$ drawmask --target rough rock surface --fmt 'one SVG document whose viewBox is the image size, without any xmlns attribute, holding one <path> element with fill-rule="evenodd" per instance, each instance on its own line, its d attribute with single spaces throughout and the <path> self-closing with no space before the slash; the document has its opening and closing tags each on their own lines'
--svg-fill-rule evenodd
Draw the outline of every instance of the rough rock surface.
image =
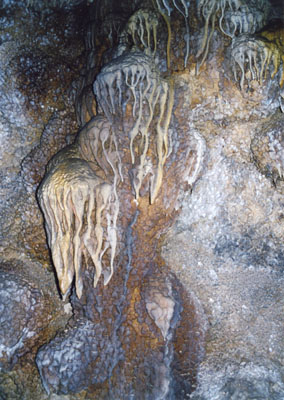
<svg viewBox="0 0 284 400">
<path fill-rule="evenodd" d="M 1 57 L 0 79 L 1 91 L 1 117 L 0 171 L 1 179 L 0 189 L 1 197 L 1 239 L 0 248 L 6 259 L 17 258 L 18 248 L 21 247 L 23 253 L 36 259 L 47 260 L 47 254 L 44 236 L 41 227 L 42 219 L 35 200 L 34 192 L 43 176 L 46 164 L 53 154 L 66 144 L 65 136 L 76 132 L 77 127 L 70 87 L 79 69 L 84 49 L 76 19 L 70 11 L 47 12 L 43 19 L 40 14 L 26 8 L 25 2 L 11 2 L 1 5 L 1 43 L 0 47 Z M 61 42 L 66 43 L 62 48 Z"/>
<path fill-rule="evenodd" d="M 44 328 L 43 321 L 39 321 L 41 316 L 44 320 L 44 324 L 47 326 L 51 316 L 46 317 L 42 313 L 45 308 L 40 309 L 40 292 L 32 288 L 26 282 L 20 280 L 18 276 L 14 276 L 1 270 L 0 296 L 1 300 L 1 312 L 0 316 L 1 330 L 0 346 L 1 350 L 1 369 L 8 368 L 17 362 L 17 360 L 29 347 L 25 342 L 31 338 Z"/>
<path fill-rule="evenodd" d="M 262 77 L 256 80 L 259 56 L 242 46 L 238 49 L 246 58 L 250 54 L 252 64 L 239 62 L 242 69 L 232 70 L 232 40 L 219 29 L 215 19 L 221 15 L 214 5 L 208 42 L 208 54 L 202 62 L 196 55 L 206 34 L 200 27 L 206 22 L 198 15 L 196 3 L 191 3 L 187 26 L 182 11 L 187 2 L 158 2 L 145 0 L 55 1 L 4 1 L 1 5 L 0 84 L 3 95 L 0 100 L 0 194 L 1 255 L 0 274 L 0 400 L 110 399 L 191 399 L 198 400 L 253 399 L 280 400 L 284 398 L 283 287 L 284 252 L 283 179 L 283 120 L 280 82 L 284 67 L 280 57 L 279 65 L 268 64 Z M 124 85 L 124 94 L 117 91 L 112 101 L 123 98 L 124 120 L 112 120 L 124 180 L 117 185 L 119 207 L 114 275 L 106 287 L 101 280 L 94 289 L 94 264 L 85 253 L 82 259 L 83 292 L 79 299 L 74 287 L 65 301 L 60 299 L 56 276 L 47 247 L 42 215 L 36 201 L 36 190 L 45 173 L 46 164 L 58 150 L 74 141 L 76 132 L 104 109 L 92 92 L 92 86 L 102 67 L 124 52 L 130 52 L 133 45 L 138 46 L 142 59 L 154 46 L 154 29 L 157 33 L 157 49 L 151 71 L 158 67 L 161 78 L 175 87 L 168 134 L 168 153 L 163 169 L 162 183 L 154 204 L 148 204 L 154 174 L 155 156 L 160 142 L 155 140 L 155 127 L 165 128 L 160 123 L 161 101 L 154 110 L 149 129 L 149 149 L 138 202 L 134 200 L 133 177 L 139 168 L 138 156 L 133 166 L 127 130 L 134 121 L 135 106 L 131 102 L 131 94 L 135 93 L 135 80 Z M 283 26 L 280 1 L 271 2 L 269 35 Z M 142 6 L 142 16 L 151 15 L 153 25 L 141 29 L 144 19 L 136 19 L 138 30 L 129 23 Z M 158 6 L 171 4 L 170 16 L 159 14 Z M 137 155 L 143 144 L 137 135 L 132 150 Z M 88 159 L 95 171 L 106 177 L 93 159 Z M 141 99 L 145 82 L 141 79 L 137 99 Z M 283 52 L 284 38 L 280 36 L 277 49 Z M 260 9 L 269 10 L 265 1 L 259 1 Z M 260 39 L 252 33 L 250 43 Z M 247 30 L 252 17 L 244 15 L 247 20 Z M 275 49 L 274 41 L 267 49 Z M 264 44 L 255 48 L 262 52 Z M 226 18 L 233 14 L 226 9 Z"/>
<path fill-rule="evenodd" d="M 201 301 L 209 320 L 209 329 L 206 346 L 206 356 L 200 368 L 198 378 L 199 386 L 192 395 L 192 399 L 280 399 L 284 397 L 283 376 L 283 260 L 283 197 L 281 187 L 282 179 L 281 166 L 277 167 L 277 162 L 281 163 L 283 115 L 279 109 L 277 102 L 273 105 L 266 96 L 269 91 L 264 82 L 261 87 L 258 83 L 250 94 L 240 92 L 233 82 L 227 81 L 217 69 L 210 69 L 214 60 L 201 75 L 198 81 L 207 97 L 199 98 L 197 106 L 188 113 L 192 126 L 206 138 L 207 158 L 202 175 L 190 195 L 184 199 L 182 211 L 163 243 L 162 255 L 186 287 L 191 289 Z M 215 98 L 212 94 L 213 87 L 218 88 Z"/>
<path fill-rule="evenodd" d="M 75 18 L 71 10 L 66 12 L 59 9 L 45 12 L 44 19 L 41 14 L 27 7 L 26 2 L 16 1 L 2 1 L 0 7 L 0 54 L 0 85 L 1 89 L 0 104 L 0 177 L 0 192 L 1 196 L 0 213 L 1 327 L 1 354 L 0 399 L 42 399 L 46 397 L 35 362 L 36 353 L 39 347 L 51 339 L 70 317 L 64 310 L 64 305 L 59 298 L 55 279 L 50 262 L 42 223 L 43 219 L 36 202 L 35 191 L 44 173 L 46 163 L 56 151 L 66 144 L 65 135 L 71 135 L 77 131 L 77 126 L 72 97 L 68 90 L 77 75 L 83 56 L 84 48 L 78 23 L 81 13 L 79 9 Z"/>
</svg>

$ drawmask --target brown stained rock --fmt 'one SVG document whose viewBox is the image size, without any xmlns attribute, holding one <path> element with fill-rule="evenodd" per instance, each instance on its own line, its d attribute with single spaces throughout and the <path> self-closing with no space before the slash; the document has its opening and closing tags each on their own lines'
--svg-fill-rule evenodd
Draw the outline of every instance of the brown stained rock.
<svg viewBox="0 0 284 400">
<path fill-rule="evenodd" d="M 189 380 L 184 389 L 180 389 L 182 379 L 178 377 L 181 372 L 176 372 L 176 389 L 172 389 L 171 376 L 172 351 L 167 351 L 167 342 L 173 350 L 172 336 L 183 304 L 189 300 L 174 298 L 172 285 L 167 280 L 167 266 L 158 258 L 161 235 L 168 229 L 177 213 L 178 197 L 189 184 L 183 182 L 189 179 L 196 168 L 196 164 L 203 155 L 198 149 L 196 138 L 187 138 L 191 131 L 182 131 L 177 124 L 176 128 L 179 133 L 179 144 L 181 151 L 172 152 L 164 177 L 167 184 L 162 186 L 153 205 L 149 204 L 148 190 L 139 200 L 139 205 L 135 204 L 130 180 L 125 172 L 125 181 L 118 186 L 118 196 L 120 203 L 120 210 L 118 224 L 118 247 L 114 274 L 109 284 L 104 288 L 100 280 L 95 290 L 92 285 L 94 270 L 91 261 L 87 259 L 87 269 L 83 268 L 82 278 L 84 287 L 80 301 L 73 292 L 71 300 L 73 306 L 75 318 L 66 332 L 40 350 L 37 356 L 37 363 L 46 389 L 58 393 L 67 394 L 70 390 L 78 392 L 90 385 L 103 385 L 112 394 L 125 393 L 126 397 L 132 391 L 140 396 L 150 379 L 149 394 L 154 397 L 167 395 L 171 390 L 185 390 L 190 393 L 192 381 Z M 162 325 L 153 320 L 153 307 L 150 311 L 151 297 L 156 304 L 165 302 L 170 308 L 166 325 Z M 122 162 L 124 172 L 130 169 L 129 158 L 129 140 L 123 131 L 117 136 L 118 148 L 125 150 Z M 64 350 L 73 337 L 80 342 L 77 356 L 70 354 L 64 356 Z M 55 353 L 61 358 L 59 364 L 64 372 L 64 365 L 68 360 L 73 379 L 67 373 L 59 372 Z M 83 331 L 92 329 L 96 331 L 99 327 L 100 331 L 88 343 L 84 338 Z M 200 349 L 193 350 L 192 369 L 196 368 L 202 353 Z M 198 330 L 199 323 L 198 318 L 193 317 L 193 331 Z M 120 379 L 128 389 L 122 389 L 117 382 L 119 372 Z M 87 353 L 93 354 L 90 361 L 84 359 Z M 95 373 L 89 370 L 89 361 L 93 366 Z M 194 316 L 194 304 L 185 306 L 191 308 Z M 184 334 L 186 326 L 180 329 L 180 335 Z M 98 335 L 109 339 L 98 341 Z M 202 334 L 198 345 L 202 348 Z M 89 327 L 90 320 L 94 325 L 93 329 Z M 111 377 L 112 384 L 106 379 Z"/>
<path fill-rule="evenodd" d="M 117 124 L 116 131 L 117 148 L 120 152 L 124 182 L 119 184 L 117 189 L 120 206 L 119 217 L 117 226 L 118 244 L 114 274 L 108 286 L 104 287 L 100 280 L 95 290 L 92 285 L 94 269 L 90 259 L 86 257 L 82 274 L 83 286 L 81 298 L 77 298 L 74 291 L 71 297 L 74 316 L 66 331 L 44 346 L 37 354 L 37 363 L 45 389 L 60 394 L 79 392 L 87 388 L 89 393 L 97 395 L 106 389 L 109 396 L 120 397 L 134 394 L 139 399 L 146 390 L 150 398 L 166 397 L 171 393 L 190 394 L 194 380 L 194 371 L 201 359 L 204 333 L 200 333 L 198 341 L 199 345 L 185 351 L 179 348 L 179 354 L 174 349 L 173 337 L 190 345 L 195 332 L 199 332 L 199 316 L 195 314 L 195 305 L 185 297 L 179 298 L 174 277 L 167 278 L 168 269 L 159 257 L 160 237 L 169 229 L 180 207 L 180 201 L 185 191 L 190 189 L 200 174 L 205 151 L 205 143 L 197 132 L 192 133 L 187 121 L 182 118 L 173 120 L 170 125 L 170 145 L 176 148 L 171 150 L 163 172 L 163 181 L 153 205 L 149 205 L 149 176 L 143 181 L 139 200 L 135 202 L 130 171 L 136 167 L 130 164 L 130 146 L 127 129 L 133 126 L 132 110 L 129 105 L 123 118 L 124 132 Z M 149 150 L 147 154 L 156 168 L 156 134 L 155 125 L 159 119 L 158 111 L 154 112 L 153 122 L 149 128 Z M 180 314 L 183 306 L 192 313 L 192 318 L 186 322 L 180 321 Z M 183 104 L 181 99 L 182 93 L 177 91 L 173 115 L 178 114 L 178 104 Z M 191 367 L 190 378 L 183 380 L 182 375 L 189 364 Z M 191 339 L 187 335 L 188 323 L 192 323 Z M 173 373 L 171 365 L 175 359 L 176 369 Z M 175 333 L 175 327 L 179 325 L 179 335 Z M 165 314 L 161 317 L 160 312 L 161 308 Z M 76 342 L 77 346 L 71 346 L 71 342 Z M 184 365 L 179 367 L 181 360 Z"/>
<path fill-rule="evenodd" d="M 262 123 L 279 105 L 272 99 L 276 86 L 267 79 L 263 84 L 253 81 L 242 93 L 234 80 L 227 51 L 230 42 L 218 32 L 214 33 L 208 58 L 196 76 L 195 57 L 191 55 L 185 72 L 183 66 L 182 16 L 172 20 L 173 37 L 171 66 L 175 89 L 175 100 L 169 131 L 171 150 L 164 166 L 162 186 L 153 205 L 149 204 L 150 175 L 145 178 L 141 187 L 139 203 L 135 203 L 130 174 L 132 169 L 127 129 L 132 123 L 132 105 L 127 104 L 124 116 L 125 131 L 115 124 L 124 180 L 117 188 L 120 205 L 117 231 L 118 239 L 114 276 L 106 287 L 101 281 L 93 288 L 94 267 L 88 255 L 83 261 L 83 294 L 79 300 L 74 290 L 70 297 L 74 316 L 63 331 L 45 329 L 37 344 L 28 343 L 27 347 L 32 347 L 31 361 L 39 344 L 44 344 L 37 354 L 36 358 L 45 390 L 51 392 L 50 399 L 187 398 L 194 389 L 198 367 L 203 359 L 207 324 L 201 306 L 194 293 L 202 300 L 212 328 L 207 338 L 207 358 L 204 365 L 213 371 L 220 360 L 240 352 L 235 358 L 239 361 L 246 352 L 244 338 L 248 328 L 254 337 L 261 328 L 275 358 L 280 346 L 270 338 L 268 321 L 274 305 L 273 300 L 265 312 L 261 308 L 260 297 L 278 297 L 279 289 L 271 294 L 272 278 L 258 278 L 258 271 L 247 273 L 244 268 L 250 269 L 261 263 L 280 272 L 283 259 L 279 244 L 283 240 L 281 200 L 251 163 L 250 143 L 257 167 L 268 176 L 278 170 L 270 151 L 271 143 L 263 133 L 256 131 Z M 47 51 L 27 51 L 17 75 L 19 87 L 36 104 L 28 109 L 35 123 L 39 117 L 46 125 L 42 134 L 42 125 L 36 128 L 36 136 L 41 135 L 41 142 L 22 162 L 22 180 L 26 189 L 33 191 L 43 175 L 46 162 L 57 151 L 64 146 L 66 137 L 78 129 L 69 103 L 51 97 L 58 85 L 63 94 L 81 65 L 68 57 L 68 50 L 60 52 L 60 75 L 56 75 L 56 67 L 46 68 L 54 58 L 52 45 Z M 73 100 L 76 95 L 76 115 L 79 126 L 89 121 L 96 112 L 90 86 L 101 65 L 115 53 L 115 49 L 103 54 L 111 45 L 116 45 L 119 29 L 112 38 L 104 36 L 116 24 L 107 18 L 109 11 L 107 1 L 98 12 L 100 23 L 97 28 L 90 17 L 86 47 L 90 52 L 83 75 L 73 87 Z M 46 265 L 50 265 L 42 227 L 42 218 L 33 200 L 24 207 L 25 223 L 21 222 L 21 207 L 13 220 L 23 228 L 11 253 L 17 254 L 17 244 L 24 243 L 25 253 Z M 16 379 L 22 373 L 20 361 L 2 381 L 6 398 L 28 395 L 34 387 L 44 396 L 39 387 L 38 375 L 25 394 L 24 384 L 17 390 Z M 161 71 L 166 74 L 165 62 L 166 26 L 161 19 L 159 57 Z M 148 156 L 155 166 L 155 123 L 159 117 L 157 111 L 152 122 Z M 272 138 L 282 144 L 280 118 L 265 123 L 277 131 Z M 138 2 L 127 5 L 123 2 L 115 6 L 116 12 L 124 7 L 130 16 Z M 251 383 L 231 368 L 243 389 Z M 228 382 L 222 386 L 229 397 L 234 394 L 234 383 Z M 169 250 L 163 252 L 166 262 L 160 256 L 165 234 L 170 230 L 165 243 Z M 199 28 L 195 14 L 189 18 L 194 29 Z M 199 375 L 198 382 L 207 385 L 208 369 L 206 377 Z M 28 377 L 36 370 L 30 361 Z M 273 333 L 278 339 L 280 330 L 273 325 Z M 48 106 L 41 115 L 39 107 L 44 103 Z M 280 301 L 273 316 L 279 318 Z M 75 71 L 68 71 L 69 63 L 74 63 Z M 171 274 L 173 269 L 185 287 Z M 252 309 L 248 305 L 255 300 L 258 306 Z M 259 343 L 261 348 L 267 346 L 263 339 Z M 272 233 L 273 241 L 266 231 L 268 227 Z M 57 16 L 56 21 L 62 22 L 62 15 Z M 97 32 L 102 24 L 105 31 Z M 184 210 L 179 218 L 182 203 Z M 197 36 L 193 31 L 193 43 Z M 272 223 L 276 217 L 279 224 Z M 30 61 L 33 68 L 27 69 Z M 50 338 L 57 331 L 55 338 Z"/>
</svg>

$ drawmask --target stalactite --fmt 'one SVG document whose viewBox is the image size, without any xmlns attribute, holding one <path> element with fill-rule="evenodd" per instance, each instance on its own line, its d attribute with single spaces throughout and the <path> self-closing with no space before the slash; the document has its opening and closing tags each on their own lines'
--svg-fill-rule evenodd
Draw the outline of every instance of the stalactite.
<svg viewBox="0 0 284 400">
<path fill-rule="evenodd" d="M 198 16 L 205 21 L 203 37 L 202 41 L 196 56 L 198 58 L 202 56 L 202 58 L 197 67 L 197 74 L 207 57 L 209 49 L 210 42 L 215 29 L 215 22 L 217 17 L 219 20 L 219 27 L 222 33 L 232 38 L 234 38 L 236 34 L 249 33 L 254 33 L 262 28 L 266 23 L 270 7 L 270 3 L 266 0 L 262 0 L 257 2 L 254 0 L 243 1 L 245 0 L 197 0 L 197 4 Z M 225 29 L 223 26 L 223 21 L 225 24 Z M 210 22 L 212 27 L 209 29 Z"/>
<path fill-rule="evenodd" d="M 141 47 L 148 50 L 155 55 L 157 47 L 157 35 L 158 17 L 156 13 L 149 9 L 140 9 L 132 15 L 129 20 L 124 31 L 132 37 L 133 44 L 137 47 Z"/>
<path fill-rule="evenodd" d="M 171 55 L 170 51 L 172 38 L 172 33 L 171 29 L 170 20 L 169 16 L 166 14 L 161 12 L 161 14 L 163 18 L 165 21 L 167 28 L 168 33 L 167 46 L 167 51 L 166 49 L 167 57 L 167 65 L 168 71 L 170 68 L 170 59 Z"/>
<path fill-rule="evenodd" d="M 144 177 L 151 172 L 153 176 L 151 181 L 150 194 L 151 203 L 153 203 L 161 186 L 163 165 L 164 165 L 168 152 L 167 139 L 167 134 L 170 121 L 173 104 L 173 88 L 165 81 L 161 79 L 158 72 L 155 68 L 154 62 L 152 58 L 139 51 L 135 48 L 131 53 L 127 53 L 117 58 L 104 67 L 94 83 L 94 91 L 98 101 L 108 119 L 113 122 L 119 114 L 123 119 L 124 109 L 124 104 L 131 104 L 132 108 L 132 115 L 134 122 L 132 126 L 128 131 L 128 135 L 130 142 L 130 148 L 131 160 L 133 165 L 132 174 L 132 184 L 137 202 L 139 198 L 139 193 Z M 155 110 L 158 114 L 156 126 L 156 144 L 157 164 L 154 172 L 153 167 L 147 158 L 149 146 L 150 125 L 153 119 Z M 135 143 L 139 139 L 139 146 L 142 150 L 139 152 L 135 151 Z"/>
<path fill-rule="evenodd" d="M 96 170 L 98 165 L 104 173 L 104 177 L 106 178 L 111 174 L 115 175 L 116 181 L 123 180 L 121 169 L 121 161 L 115 135 L 111 125 L 107 119 L 102 116 L 98 115 L 89 122 L 78 134 L 75 142 L 78 146 L 80 157 L 89 162 L 91 166 L 94 162 Z"/>
<path fill-rule="evenodd" d="M 131 52 L 123 54 L 123 55 L 115 59 L 105 66 L 97 77 L 94 86 L 94 91 L 97 98 L 98 102 L 109 121 L 113 121 L 116 114 L 120 114 L 124 106 L 122 102 L 122 98 L 123 90 L 128 87 L 131 91 L 134 100 L 133 109 L 133 115 L 135 114 L 137 106 L 137 94 L 141 96 L 143 83 L 144 81 L 146 84 L 146 90 L 151 83 L 152 77 L 152 67 L 153 59 L 135 48 Z"/>
<path fill-rule="evenodd" d="M 171 81 L 169 85 L 165 80 L 162 84 L 162 93 L 159 100 L 159 116 L 156 129 L 157 129 L 157 141 L 156 145 L 157 151 L 157 161 L 156 172 L 153 177 L 151 184 L 150 193 L 150 200 L 151 204 L 153 204 L 162 183 L 163 171 L 163 167 L 165 163 L 166 159 L 168 155 L 168 130 L 170 122 L 173 105 L 174 97 L 173 83 Z"/>
<path fill-rule="evenodd" d="M 66 297 L 72 284 L 74 276 L 77 296 L 81 298 L 83 290 L 83 255 L 87 264 L 89 256 L 95 267 L 94 287 L 95 287 L 102 273 L 104 274 L 104 284 L 107 285 L 112 276 L 116 246 L 116 228 L 119 206 L 116 188 L 120 168 L 119 164 L 120 160 L 115 142 L 113 149 L 112 134 L 108 123 L 101 116 L 93 119 L 89 125 L 80 132 L 75 143 L 59 152 L 48 164 L 46 175 L 38 190 L 38 199 L 45 218 L 45 223 L 48 241 L 62 294 Z M 93 166 L 99 159 L 100 152 L 103 156 L 100 165 L 110 182 L 97 175 L 94 171 L 99 171 L 98 165 Z M 103 258 L 108 253 L 109 259 L 109 270 L 103 268 L 104 264 Z"/>
<path fill-rule="evenodd" d="M 190 39 L 189 26 L 189 11 L 190 1 L 180 0 L 181 4 L 182 5 L 177 4 L 180 2 L 177 0 L 173 0 L 174 5 L 177 10 L 183 15 L 185 23 L 186 29 L 185 40 L 186 44 L 186 48 L 184 60 L 184 67 L 186 68 L 188 60 L 189 54 L 189 43 Z"/>
<path fill-rule="evenodd" d="M 271 73 L 271 79 L 273 79 L 281 67 L 283 69 L 279 83 L 281 87 L 284 79 L 283 71 L 284 59 L 284 53 L 281 46 L 277 45 L 276 42 L 268 40 L 263 34 L 256 36 L 248 35 L 244 34 L 237 37 L 232 41 L 231 53 L 233 61 L 234 61 L 233 68 L 235 79 L 240 81 L 240 86 L 243 91 L 244 87 L 245 77 L 248 82 L 252 80 L 258 80 L 261 85 L 263 79 L 266 79 L 267 72 L 273 64 L 273 70 Z M 236 67 L 238 65 L 241 71 L 240 79 L 239 79 Z"/>
<path fill-rule="evenodd" d="M 224 34 L 228 36 L 233 37 L 237 34 L 250 33 L 254 33 L 258 31 L 265 25 L 267 18 L 267 13 L 264 14 L 262 10 L 254 7 L 248 8 L 247 6 L 243 6 L 238 10 L 227 10 L 221 17 L 219 21 L 219 25 L 220 29 Z M 225 25 L 225 29 L 223 26 L 223 20 Z"/>
</svg>

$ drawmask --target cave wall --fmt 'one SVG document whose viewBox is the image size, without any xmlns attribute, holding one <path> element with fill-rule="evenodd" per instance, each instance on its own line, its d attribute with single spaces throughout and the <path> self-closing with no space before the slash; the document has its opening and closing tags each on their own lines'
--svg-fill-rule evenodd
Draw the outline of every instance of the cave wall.
<svg viewBox="0 0 284 400">
<path fill-rule="evenodd" d="M 110 0 L 94 2 L 2 2 L 1 9 L 1 145 L 1 287 L 0 399 L 119 399 L 242 399 L 281 399 L 284 395 L 283 372 L 283 249 L 283 109 L 282 90 L 284 51 L 282 5 L 278 2 L 250 1 L 247 20 L 233 13 L 239 2 L 225 2 L 223 25 L 219 23 L 222 10 L 216 6 L 208 10 L 202 1 L 190 5 L 186 2 L 171 2 L 129 1 L 114 2 Z M 115 229 L 117 237 L 113 275 L 106 286 L 103 277 L 111 263 L 111 250 L 101 255 L 103 270 L 95 288 L 93 284 L 98 268 L 86 243 L 82 244 L 80 269 L 71 267 L 75 245 L 57 245 L 69 258 L 61 274 L 52 241 L 47 245 L 44 223 L 43 190 L 60 200 L 51 210 L 60 210 L 59 217 L 65 219 L 67 211 L 60 203 L 69 184 L 74 196 L 82 178 L 74 164 L 88 170 L 88 182 L 106 181 L 120 204 Z M 149 146 L 145 164 L 140 162 L 144 144 L 140 137 L 151 111 L 150 102 L 159 91 L 148 126 Z M 131 144 L 131 133 L 138 117 L 140 99 L 143 113 L 140 131 Z M 164 163 L 159 165 L 157 132 L 163 128 Z M 113 77 L 123 77 L 126 70 L 136 78 L 136 86 L 126 81 L 119 86 Z M 162 96 L 167 93 L 166 108 L 171 116 L 165 131 L 167 113 L 163 113 Z M 101 123 L 109 132 L 104 145 L 94 135 L 102 135 Z M 53 190 L 52 179 L 58 173 L 63 183 Z M 103 228 L 107 233 L 107 219 L 102 210 Z M 117 168 L 111 168 L 106 155 L 115 161 Z M 149 80 L 153 89 L 143 92 Z"/>
</svg>

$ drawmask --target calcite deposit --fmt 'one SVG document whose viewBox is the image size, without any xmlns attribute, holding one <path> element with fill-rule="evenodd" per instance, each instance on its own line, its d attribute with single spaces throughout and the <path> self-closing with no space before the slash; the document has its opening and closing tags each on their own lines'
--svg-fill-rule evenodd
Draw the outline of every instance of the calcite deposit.
<svg viewBox="0 0 284 400">
<path fill-rule="evenodd" d="M 154 0 L 109 0 L 11 1 L 1 3 L 0 85 L 3 95 L 0 100 L 0 193 L 1 252 L 0 267 L 0 397 L 6 400 L 179 399 L 210 400 L 248 399 L 279 400 L 284 398 L 283 339 L 284 194 L 283 83 L 284 69 L 283 6 L 279 0 Z"/>
</svg>

